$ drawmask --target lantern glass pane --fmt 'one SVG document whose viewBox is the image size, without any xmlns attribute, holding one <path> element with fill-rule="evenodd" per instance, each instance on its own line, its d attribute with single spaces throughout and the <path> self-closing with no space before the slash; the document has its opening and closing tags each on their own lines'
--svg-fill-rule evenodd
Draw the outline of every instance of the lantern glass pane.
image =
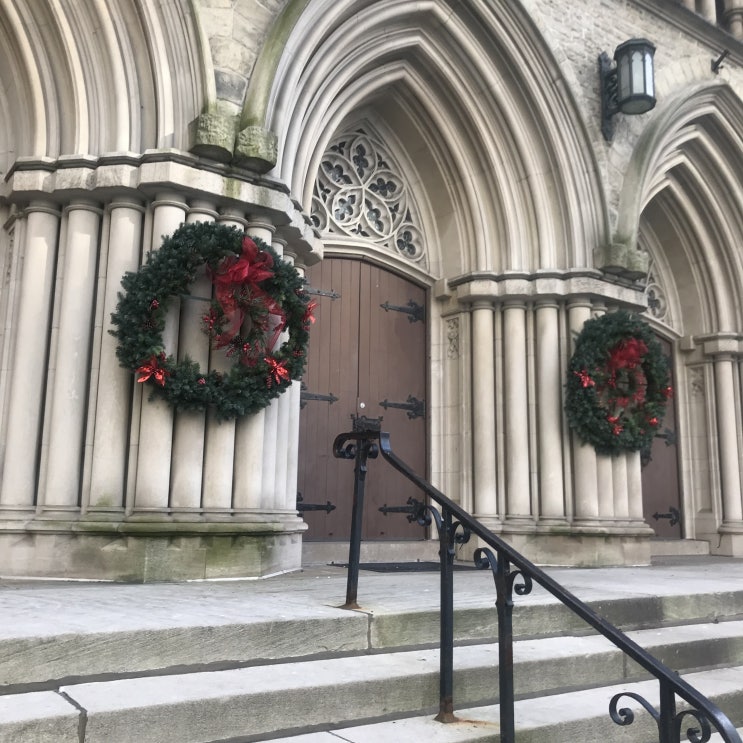
<svg viewBox="0 0 743 743">
<path fill-rule="evenodd" d="M 644 92 L 644 70 L 643 55 L 641 51 L 633 51 L 631 55 L 631 94 L 640 94 Z"/>
<path fill-rule="evenodd" d="M 631 93 L 631 85 L 630 62 L 628 55 L 623 55 L 618 59 L 617 66 L 617 80 L 618 86 L 617 97 L 619 101 L 626 99 Z"/>
<path fill-rule="evenodd" d="M 654 97 L 654 87 L 653 64 L 653 60 L 652 55 L 648 54 L 645 57 L 645 91 L 649 96 Z"/>
</svg>

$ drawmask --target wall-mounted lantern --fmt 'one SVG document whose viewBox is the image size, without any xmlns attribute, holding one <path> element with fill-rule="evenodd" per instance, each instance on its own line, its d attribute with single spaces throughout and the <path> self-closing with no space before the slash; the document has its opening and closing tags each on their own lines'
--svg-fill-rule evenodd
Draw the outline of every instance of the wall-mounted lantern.
<svg viewBox="0 0 743 743">
<path fill-rule="evenodd" d="M 599 63 L 602 105 L 602 133 L 607 141 L 611 141 L 614 134 L 614 123 L 611 117 L 618 112 L 630 115 L 642 114 L 650 110 L 655 106 L 653 61 L 655 46 L 646 39 L 631 39 L 617 46 L 614 55 L 616 66 L 612 67 L 610 59 L 604 51 L 599 57 Z"/>
</svg>

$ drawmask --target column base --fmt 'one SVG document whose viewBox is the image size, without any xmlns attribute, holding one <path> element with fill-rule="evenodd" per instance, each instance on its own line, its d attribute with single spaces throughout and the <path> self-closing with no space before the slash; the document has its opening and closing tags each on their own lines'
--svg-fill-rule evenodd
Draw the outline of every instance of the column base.
<svg viewBox="0 0 743 743">
<path fill-rule="evenodd" d="M 642 566 L 651 564 L 651 536 L 645 533 L 629 533 L 629 528 L 612 532 L 605 528 L 601 533 L 593 532 L 578 533 L 565 526 L 555 527 L 551 534 L 541 531 L 529 534 L 509 532 L 507 523 L 499 536 L 533 563 L 543 566 L 598 567 L 629 566 Z M 474 537 L 458 551 L 457 559 L 470 561 L 476 548 L 486 545 Z"/>
<path fill-rule="evenodd" d="M 0 571 L 3 577 L 25 577 L 140 582 L 259 577 L 301 569 L 302 533 L 307 527 L 295 514 L 263 514 L 253 520 L 228 523 L 189 523 L 166 521 L 61 521 L 35 520 L 19 524 L 17 520 L 0 522 Z"/>
<path fill-rule="evenodd" d="M 712 554 L 729 556 L 738 558 L 743 557 L 743 522 L 731 522 L 723 524 L 719 529 L 717 539 L 712 539 L 710 550 Z"/>
</svg>

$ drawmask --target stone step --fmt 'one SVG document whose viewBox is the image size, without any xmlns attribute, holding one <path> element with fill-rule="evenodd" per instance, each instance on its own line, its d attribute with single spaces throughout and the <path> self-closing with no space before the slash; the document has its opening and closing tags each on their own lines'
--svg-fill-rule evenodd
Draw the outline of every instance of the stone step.
<svg viewBox="0 0 743 743">
<path fill-rule="evenodd" d="M 612 721 L 608 712 L 609 702 L 616 693 L 634 692 L 658 708 L 658 682 L 653 680 L 576 691 L 517 701 L 515 705 L 516 737 L 518 743 L 592 743 L 603 740 L 619 743 L 658 742 L 657 726 L 649 714 L 634 699 L 622 697 L 620 707 L 630 708 L 636 716 L 632 724 L 622 727 Z M 495 704 L 456 710 L 458 721 L 450 724 L 436 722 L 433 715 L 424 715 L 326 731 L 261 739 L 273 743 L 388 743 L 400 741 L 435 743 L 500 743 L 499 706 Z M 724 710 L 735 725 L 743 725 L 743 666 L 687 674 L 683 677 Z M 723 737 L 713 733 L 709 743 L 720 743 Z M 689 728 L 695 722 L 688 716 L 685 720 Z"/>
<path fill-rule="evenodd" d="M 68 685 L 50 691 L 0 696 L 0 740 L 65 742 L 62 731 L 75 731 L 69 740 L 108 743 L 200 743 L 249 736 L 287 735 L 307 728 L 336 727 L 393 716 L 432 715 L 438 704 L 438 649 L 421 649 L 253 666 L 237 669 L 127 678 Z M 637 681 L 644 673 L 608 641 L 598 636 L 567 636 L 517 641 L 514 646 L 515 688 L 520 697 L 551 694 L 546 700 L 560 698 L 565 687 L 597 687 Z M 743 664 L 743 621 L 641 630 L 630 633 L 637 642 L 677 670 L 722 664 Z M 458 708 L 483 707 L 497 701 L 497 645 L 475 644 L 455 648 L 455 697 Z M 714 672 L 724 690 L 729 688 L 735 702 L 722 709 L 743 710 L 743 674 L 737 669 L 736 687 L 732 684 L 735 674 L 723 668 Z M 532 698 L 519 702 L 528 728 L 539 715 Z M 583 702 L 570 703 L 569 707 L 582 713 Z M 403 736 L 388 740 L 425 740 Z M 57 738 L 44 737 L 51 728 Z M 535 734 L 534 741 L 548 740 Z M 461 713 L 469 719 L 472 712 Z"/>
<path fill-rule="evenodd" d="M 239 590 L 225 585 L 105 586 L 69 586 L 7 591 L 1 608 L 4 621 L 0 626 L 0 693 L 54 689 L 63 684 L 125 676 L 193 670 L 219 670 L 282 660 L 294 660 L 438 645 L 439 621 L 436 577 L 428 576 L 424 594 L 406 596 L 404 601 L 370 597 L 368 610 L 346 611 L 335 605 L 319 603 L 306 591 L 271 593 L 269 583 Z M 611 622 L 624 629 L 718 621 L 743 616 L 743 591 L 694 592 L 663 595 L 612 596 L 612 590 L 594 591 L 588 605 Z M 514 611 L 515 638 L 546 637 L 589 632 L 590 628 L 544 591 L 536 586 L 532 594 L 518 598 Z M 457 642 L 492 642 L 497 634 L 492 577 L 481 573 L 466 576 L 467 593 L 456 596 L 455 631 Z"/>
</svg>

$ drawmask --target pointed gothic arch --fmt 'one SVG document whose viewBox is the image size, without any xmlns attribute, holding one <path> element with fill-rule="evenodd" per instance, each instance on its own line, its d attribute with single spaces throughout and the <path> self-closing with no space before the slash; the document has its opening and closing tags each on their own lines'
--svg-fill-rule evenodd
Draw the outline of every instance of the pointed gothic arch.
<svg viewBox="0 0 743 743">
<path fill-rule="evenodd" d="M 318 158 L 339 123 L 365 104 L 374 104 L 390 123 L 407 116 L 420 141 L 407 143 L 407 151 L 446 165 L 437 176 L 446 185 L 446 200 L 454 207 L 449 224 L 439 225 L 443 235 L 449 230 L 461 238 L 461 254 L 444 275 L 455 275 L 473 271 L 520 271 L 590 265 L 592 248 L 606 239 L 606 212 L 586 129 L 571 98 L 554 81 L 561 68 L 515 5 L 493 7 L 482 3 L 409 2 L 318 0 L 290 3 L 257 64 L 243 114 L 242 125 L 258 125 L 277 133 L 278 160 L 275 172 L 306 199 L 310 193 Z"/>
<path fill-rule="evenodd" d="M 7 142 L 0 141 L 0 172 L 5 172 L 17 157 L 53 157 L 78 153 L 93 156 L 114 152 L 142 152 L 148 148 L 171 147 L 189 150 L 190 136 L 187 126 L 215 96 L 215 85 L 205 39 L 195 17 L 183 4 L 111 1 L 103 4 L 90 0 L 76 2 L 42 3 L 25 1 L 4 4 L 0 12 L 0 120 Z"/>
<path fill-rule="evenodd" d="M 638 246 L 650 254 L 652 279 L 647 290 L 655 292 L 656 305 L 649 300 L 649 314 L 665 327 L 667 337 L 675 338 L 674 363 L 677 381 L 678 442 L 681 461 L 681 485 L 687 517 L 686 536 L 714 537 L 728 549 L 742 529 L 740 470 L 737 442 L 738 419 L 741 402 L 739 387 L 740 330 L 743 325 L 743 262 L 738 245 L 742 229 L 743 187 L 739 176 L 743 163 L 741 155 L 743 103 L 727 84 L 694 85 L 662 105 L 656 118 L 637 143 L 620 199 L 619 226 L 626 236 L 634 233 Z"/>
<path fill-rule="evenodd" d="M 678 99 L 666 105 L 638 143 L 624 185 L 620 202 L 619 233 L 636 235 L 641 247 L 645 245 L 667 267 L 665 281 L 682 285 L 686 290 L 687 313 L 680 307 L 675 310 L 678 331 L 695 334 L 729 332 L 741 326 L 743 319 L 741 312 L 743 272 L 743 259 L 738 248 L 737 237 L 743 228 L 743 186 L 738 175 L 743 164 L 740 152 L 743 141 L 743 128 L 736 123 L 743 114 L 743 103 L 727 85 L 713 85 L 686 92 Z"/>
</svg>

